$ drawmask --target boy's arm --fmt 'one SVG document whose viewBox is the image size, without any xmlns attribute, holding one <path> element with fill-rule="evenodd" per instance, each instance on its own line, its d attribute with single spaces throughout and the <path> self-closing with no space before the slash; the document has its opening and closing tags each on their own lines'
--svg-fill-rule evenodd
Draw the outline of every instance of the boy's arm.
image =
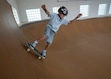
<svg viewBox="0 0 111 79">
<path fill-rule="evenodd" d="M 80 14 L 79 14 L 72 20 L 68 22 L 70 23 L 77 20 L 78 18 L 82 16 L 81 12 Z"/>
<path fill-rule="evenodd" d="M 46 13 L 49 17 L 50 13 L 47 9 L 45 4 L 44 4 L 41 6 L 45 13 Z"/>
</svg>

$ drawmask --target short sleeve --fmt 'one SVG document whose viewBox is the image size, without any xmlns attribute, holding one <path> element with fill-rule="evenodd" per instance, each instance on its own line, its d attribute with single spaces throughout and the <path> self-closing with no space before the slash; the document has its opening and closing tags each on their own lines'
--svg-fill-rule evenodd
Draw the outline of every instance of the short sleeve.
<svg viewBox="0 0 111 79">
<path fill-rule="evenodd" d="M 64 18 L 63 23 L 64 25 L 68 25 L 69 21 L 65 19 Z"/>
<path fill-rule="evenodd" d="M 50 13 L 49 17 L 52 18 L 55 14 L 56 13 Z"/>
</svg>

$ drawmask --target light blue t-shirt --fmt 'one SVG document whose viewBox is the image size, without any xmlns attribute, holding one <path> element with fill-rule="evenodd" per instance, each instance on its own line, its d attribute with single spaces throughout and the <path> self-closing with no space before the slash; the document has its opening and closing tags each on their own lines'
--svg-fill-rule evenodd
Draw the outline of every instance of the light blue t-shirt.
<svg viewBox="0 0 111 79">
<path fill-rule="evenodd" d="M 60 19 L 60 18 L 57 13 L 53 13 L 49 15 L 50 19 L 49 23 L 46 25 L 48 26 L 55 32 L 57 32 L 62 24 L 65 25 L 69 24 L 68 23 L 68 21 L 67 20 L 63 18 L 64 19 Z"/>
</svg>

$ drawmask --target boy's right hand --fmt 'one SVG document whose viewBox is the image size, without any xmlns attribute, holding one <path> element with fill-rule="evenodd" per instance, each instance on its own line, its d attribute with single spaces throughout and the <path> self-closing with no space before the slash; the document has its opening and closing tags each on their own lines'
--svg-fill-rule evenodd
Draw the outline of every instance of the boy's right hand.
<svg viewBox="0 0 111 79">
<path fill-rule="evenodd" d="M 46 7 L 44 3 L 41 7 L 44 9 L 46 9 Z"/>
<path fill-rule="evenodd" d="M 47 9 L 45 4 L 44 3 L 41 7 L 49 17 L 50 13 Z"/>
</svg>

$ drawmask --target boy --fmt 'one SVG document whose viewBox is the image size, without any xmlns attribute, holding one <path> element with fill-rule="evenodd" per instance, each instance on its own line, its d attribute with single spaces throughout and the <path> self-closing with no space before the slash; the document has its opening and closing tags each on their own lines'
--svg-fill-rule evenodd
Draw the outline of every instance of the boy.
<svg viewBox="0 0 111 79">
<path fill-rule="evenodd" d="M 49 48 L 52 43 L 54 36 L 54 35 L 59 29 L 62 24 L 66 25 L 74 21 L 82 15 L 83 14 L 78 14 L 78 16 L 74 19 L 70 21 L 65 20 L 64 17 L 67 16 L 68 12 L 67 8 L 63 6 L 61 6 L 58 10 L 58 14 L 54 13 L 50 13 L 47 9 L 45 5 L 45 4 L 41 6 L 44 11 L 48 16 L 49 17 L 50 17 L 49 23 L 46 25 L 45 32 L 43 36 L 39 39 L 35 41 L 34 41 L 31 43 L 34 47 L 42 40 L 46 39 L 47 44 L 46 44 L 45 48 L 42 53 L 42 56 L 45 60 L 46 54 L 46 52 L 48 48 Z"/>
</svg>

